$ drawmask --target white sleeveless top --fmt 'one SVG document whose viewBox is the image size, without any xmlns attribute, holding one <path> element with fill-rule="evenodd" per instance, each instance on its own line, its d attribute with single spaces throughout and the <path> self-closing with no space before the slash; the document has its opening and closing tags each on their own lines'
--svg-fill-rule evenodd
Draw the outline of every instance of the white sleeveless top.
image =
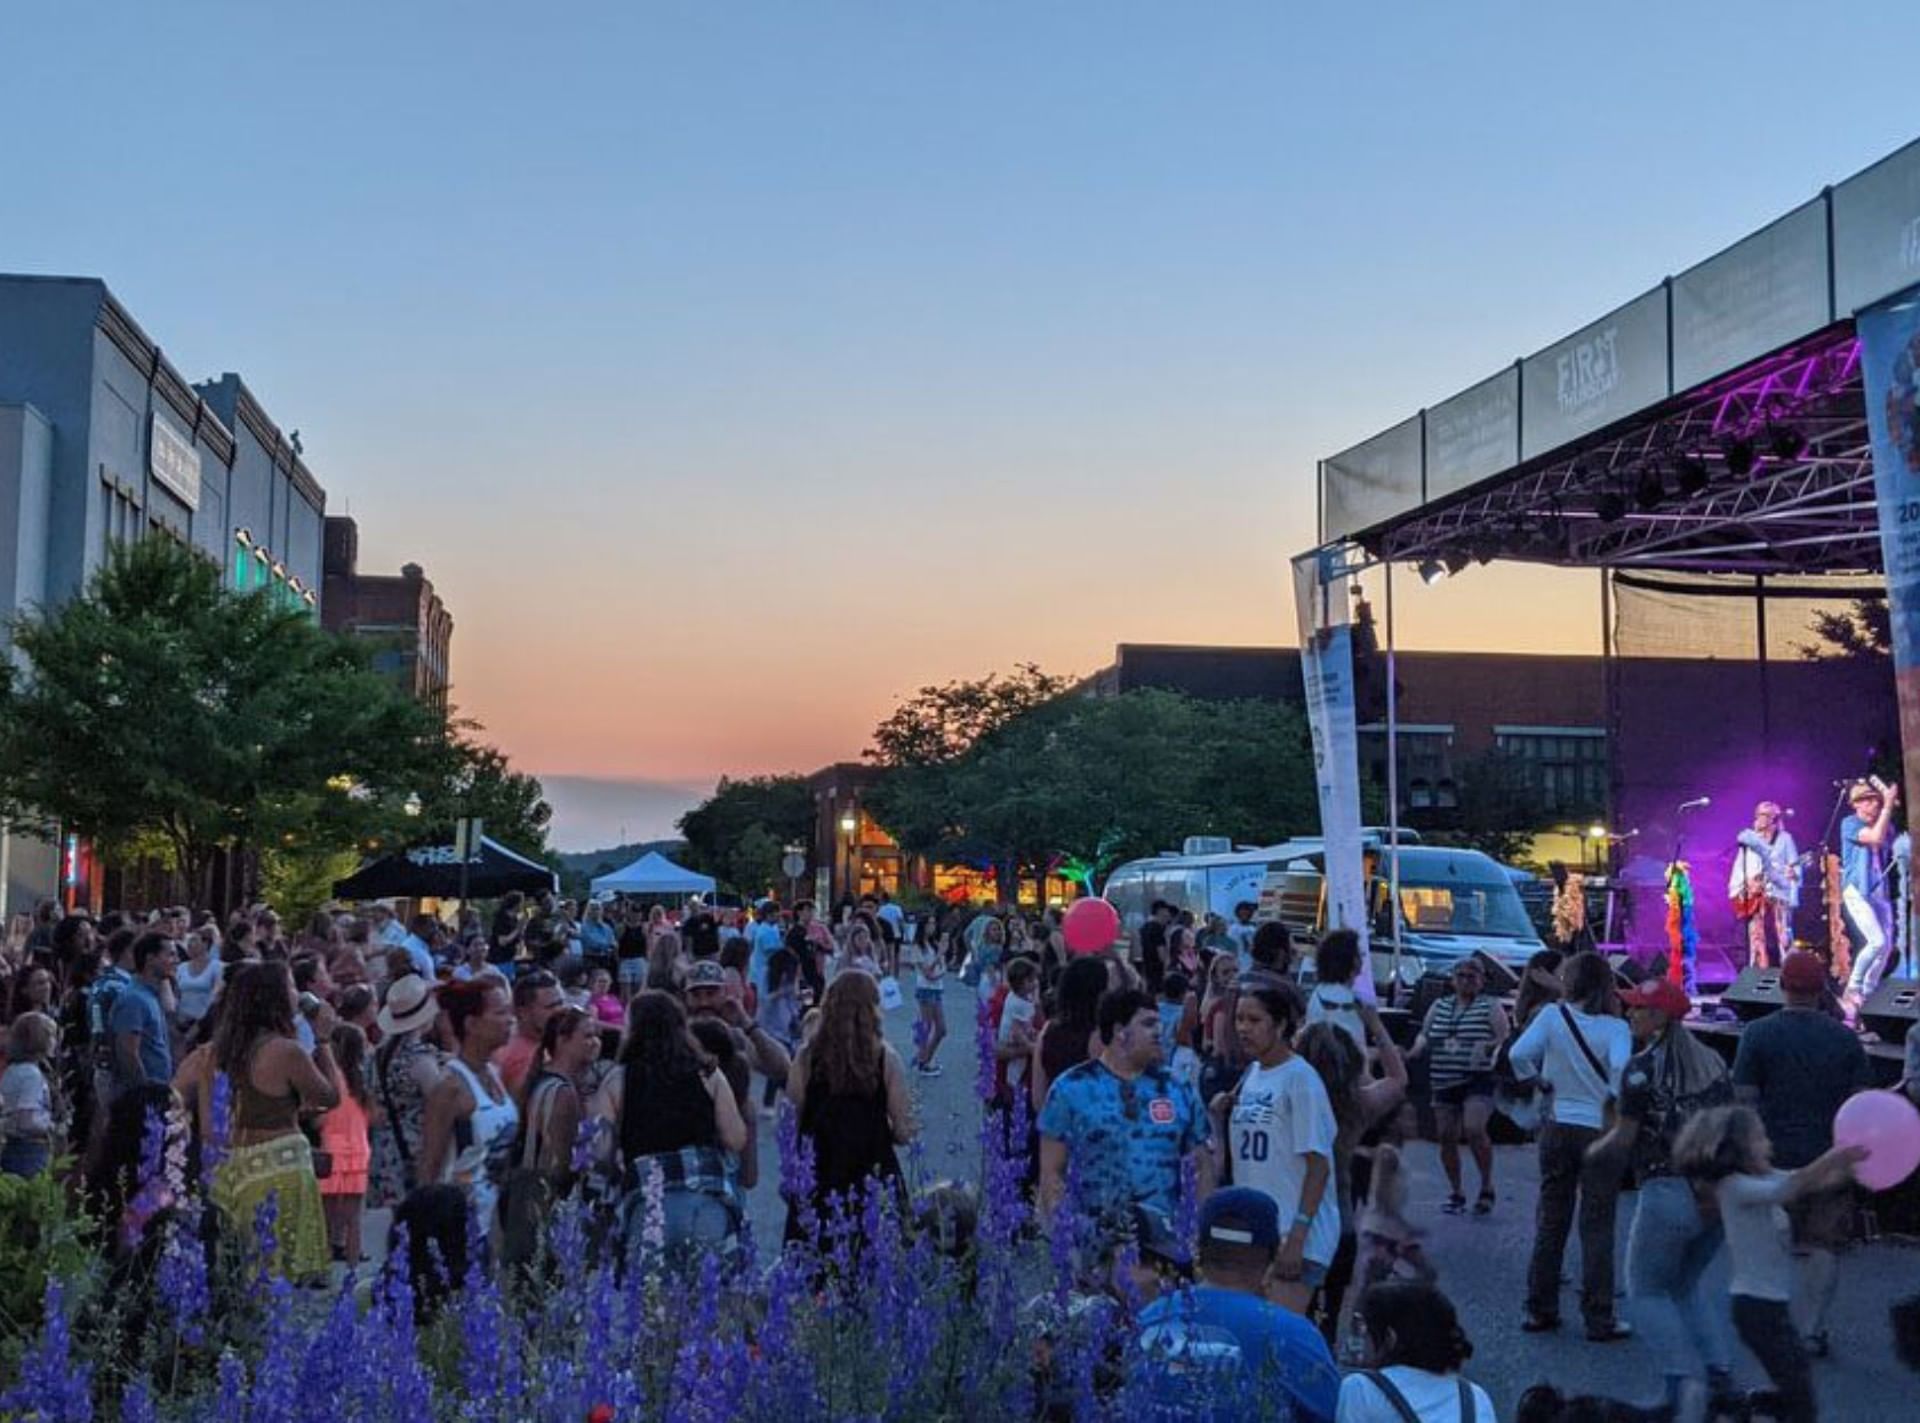
<svg viewBox="0 0 1920 1423">
<path fill-rule="evenodd" d="M 463 1062 L 453 1057 L 446 1066 L 462 1076 L 476 1105 L 466 1124 L 470 1129 L 464 1140 L 456 1125 L 455 1147 L 441 1181 L 462 1187 L 483 1232 L 491 1231 L 497 1206 L 499 1190 L 512 1163 L 512 1153 L 518 1126 L 518 1110 L 492 1065 L 487 1066 L 485 1083 Z"/>
</svg>

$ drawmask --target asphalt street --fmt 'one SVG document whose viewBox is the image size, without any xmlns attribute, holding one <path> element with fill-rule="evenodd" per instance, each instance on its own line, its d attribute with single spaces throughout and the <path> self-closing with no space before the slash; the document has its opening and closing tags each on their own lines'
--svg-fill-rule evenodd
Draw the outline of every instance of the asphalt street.
<svg viewBox="0 0 1920 1423">
<path fill-rule="evenodd" d="M 1578 1329 L 1578 1293 L 1569 1282 L 1563 1308 L 1569 1324 L 1555 1335 L 1528 1335 L 1519 1328 L 1538 1177 L 1532 1146 L 1497 1147 L 1495 1173 L 1499 1202 L 1489 1217 L 1447 1217 L 1439 1211 L 1446 1194 L 1435 1147 L 1421 1142 L 1407 1151 L 1413 1174 L 1410 1217 L 1428 1230 L 1427 1248 L 1476 1348 L 1468 1374 L 1490 1392 L 1502 1418 L 1509 1417 L 1522 1391 L 1537 1382 L 1639 1402 L 1655 1402 L 1660 1386 L 1656 1355 L 1641 1338 L 1608 1345 L 1587 1344 Z M 1893 1301 L 1920 1288 L 1920 1249 L 1884 1242 L 1860 1247 L 1844 1260 L 1832 1332 L 1833 1358 L 1816 1366 L 1816 1386 L 1824 1417 L 1851 1420 L 1920 1416 L 1914 1401 L 1920 1383 L 1893 1359 L 1886 1311 Z M 950 1035 L 940 1054 L 945 1070 L 938 1078 L 912 1078 L 921 1129 L 912 1164 L 923 1179 L 973 1179 L 977 1176 L 979 1107 L 974 1094 L 973 991 L 950 979 L 945 1000 Z M 751 1212 L 758 1240 L 764 1248 L 777 1243 L 785 1213 L 777 1194 L 778 1156 L 772 1123 L 760 1123 L 762 1182 L 751 1194 Z M 911 1057 L 914 1010 L 910 991 L 904 1008 L 887 1015 L 887 1035 L 905 1057 Z M 1736 1369 L 1744 1386 L 1761 1387 L 1765 1377 L 1755 1360 L 1738 1353 Z M 1624 1261 L 1626 1236 L 1636 1197 L 1621 1198 L 1617 1259 Z M 1565 1278 L 1578 1278 L 1578 1241 L 1569 1244 Z"/>
</svg>

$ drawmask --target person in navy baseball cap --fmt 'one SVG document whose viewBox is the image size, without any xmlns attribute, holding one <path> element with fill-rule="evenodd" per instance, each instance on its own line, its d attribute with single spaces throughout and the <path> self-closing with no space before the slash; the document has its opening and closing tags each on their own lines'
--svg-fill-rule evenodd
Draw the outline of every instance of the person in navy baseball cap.
<svg viewBox="0 0 1920 1423">
<path fill-rule="evenodd" d="M 1279 1209 L 1266 1193 L 1242 1187 L 1216 1190 L 1201 1203 L 1198 1224 L 1199 1283 L 1163 1293 L 1141 1312 L 1141 1342 L 1149 1391 L 1164 1416 L 1204 1419 L 1210 1423 L 1267 1413 L 1276 1387 L 1289 1394 L 1290 1416 L 1304 1423 L 1332 1423 L 1337 1411 L 1339 1375 L 1327 1345 L 1311 1321 L 1268 1301 L 1264 1289 L 1281 1241 Z"/>
</svg>

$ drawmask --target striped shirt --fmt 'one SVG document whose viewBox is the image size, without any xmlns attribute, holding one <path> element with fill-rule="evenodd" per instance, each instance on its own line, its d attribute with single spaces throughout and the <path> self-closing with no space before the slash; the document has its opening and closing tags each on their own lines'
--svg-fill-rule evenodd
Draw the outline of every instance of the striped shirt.
<svg viewBox="0 0 1920 1423">
<path fill-rule="evenodd" d="M 1437 1090 L 1454 1086 L 1491 1071 L 1492 1047 L 1495 1040 L 1494 1015 L 1499 1004 L 1487 994 L 1477 995 L 1471 1004 L 1463 1006 L 1458 998 L 1451 994 L 1436 1001 L 1429 1009 L 1423 1029 L 1428 1045 L 1430 1085 Z"/>
</svg>

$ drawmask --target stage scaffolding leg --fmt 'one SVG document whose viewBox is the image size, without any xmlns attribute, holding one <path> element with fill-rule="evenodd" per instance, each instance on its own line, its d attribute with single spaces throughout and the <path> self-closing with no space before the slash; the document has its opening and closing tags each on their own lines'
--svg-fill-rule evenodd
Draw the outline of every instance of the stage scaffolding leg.
<svg viewBox="0 0 1920 1423">
<path fill-rule="evenodd" d="M 1397 747 L 1397 687 L 1393 563 L 1389 560 L 1385 565 L 1385 596 L 1387 759 L 1389 899 L 1388 923 L 1392 931 L 1392 988 L 1390 997 L 1399 995 L 1401 980 L 1401 930 Z"/>
</svg>

